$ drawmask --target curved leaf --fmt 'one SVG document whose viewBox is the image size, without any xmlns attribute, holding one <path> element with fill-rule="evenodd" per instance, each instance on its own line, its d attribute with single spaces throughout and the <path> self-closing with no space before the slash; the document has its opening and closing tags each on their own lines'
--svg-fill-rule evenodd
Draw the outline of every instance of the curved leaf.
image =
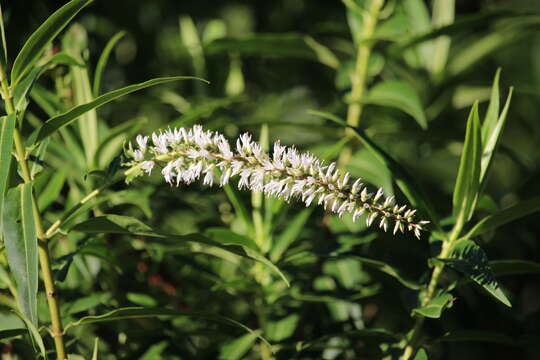
<svg viewBox="0 0 540 360">
<path fill-rule="evenodd" d="M 409 84 L 403 81 L 392 81 L 394 80 L 381 82 L 371 88 L 364 100 L 367 103 L 397 108 L 412 116 L 423 129 L 427 129 L 427 119 L 419 96 L 415 89 Z"/>
<path fill-rule="evenodd" d="M 92 90 L 94 97 L 96 97 L 99 95 L 101 84 L 101 80 L 106 66 L 111 52 L 114 48 L 117 43 L 126 35 L 126 31 L 120 31 L 113 36 L 107 43 L 101 55 L 100 56 L 96 66 Z"/>
<path fill-rule="evenodd" d="M 38 60 L 46 46 L 50 42 L 59 34 L 78 12 L 92 2 L 92 0 L 72 0 L 54 13 L 30 36 L 17 56 L 14 62 L 11 74 L 11 85 L 14 86 L 30 71 L 32 67 Z"/>
<path fill-rule="evenodd" d="M 440 317 L 445 309 L 451 306 L 451 302 L 453 298 L 452 294 L 446 293 L 438 296 L 434 298 L 426 305 L 422 307 L 413 309 L 411 313 L 416 314 L 426 317 L 431 318 L 440 318 Z"/>
<path fill-rule="evenodd" d="M 119 320 L 128 319 L 153 318 L 163 316 L 182 316 L 193 317 L 238 327 L 251 334 L 257 334 L 257 337 L 262 341 L 270 345 L 267 340 L 248 327 L 230 318 L 206 312 L 186 311 L 182 311 L 170 309 L 160 308 L 128 307 L 120 308 L 101 315 L 86 316 L 79 319 L 66 325 L 65 330 L 67 332 L 71 328 L 90 324 L 115 321 Z"/>
<path fill-rule="evenodd" d="M 127 86 L 123 88 L 117 89 L 102 95 L 93 100 L 88 103 L 76 106 L 64 113 L 53 117 L 47 120 L 39 130 L 36 141 L 37 142 L 41 141 L 59 129 L 71 123 L 84 113 L 104 105 L 118 98 L 139 90 L 152 86 L 174 81 L 191 79 L 206 82 L 206 80 L 194 77 L 186 76 L 177 76 L 175 77 L 169 77 L 157 78 L 140 83 Z"/>
<path fill-rule="evenodd" d="M 521 202 L 492 215 L 486 217 L 479 221 L 463 238 L 465 239 L 469 239 L 506 224 L 517 219 L 519 219 L 535 212 L 540 211 L 540 197 L 534 197 L 534 198 Z"/>
</svg>

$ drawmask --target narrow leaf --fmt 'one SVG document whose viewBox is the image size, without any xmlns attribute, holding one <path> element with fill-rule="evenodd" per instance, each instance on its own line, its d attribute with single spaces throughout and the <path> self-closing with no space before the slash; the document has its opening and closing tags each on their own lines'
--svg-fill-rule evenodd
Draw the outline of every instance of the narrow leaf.
<svg viewBox="0 0 540 360">
<path fill-rule="evenodd" d="M 33 324 L 37 326 L 37 301 L 38 279 L 38 247 L 32 208 L 32 183 L 20 185 L 8 191 L 4 204 L 3 221 L 3 233 L 9 266 L 17 284 L 19 304 L 23 313 Z"/>
<path fill-rule="evenodd" d="M 313 210 L 312 208 L 308 208 L 303 210 L 295 216 L 288 224 L 286 229 L 277 237 L 271 250 L 270 255 L 271 260 L 275 262 L 279 260 L 283 254 L 289 247 L 298 237 L 300 233 L 303 229 Z"/>
<path fill-rule="evenodd" d="M 457 270 L 461 272 L 481 286 L 486 290 L 494 297 L 508 307 L 512 306 L 510 302 L 500 287 L 491 269 L 485 252 L 475 242 L 468 240 L 459 240 L 453 247 L 450 258 L 437 259 Z"/>
<path fill-rule="evenodd" d="M 540 273 L 540 263 L 531 261 L 523 260 L 496 260 L 494 261 L 490 261 L 490 266 L 493 272 L 497 277 L 502 276 L 514 275 L 531 274 L 535 274 Z"/>
<path fill-rule="evenodd" d="M 88 233 L 112 233 L 132 235 L 138 235 L 164 239 L 168 244 L 172 244 L 184 242 L 190 242 L 199 243 L 220 248 L 237 255 L 255 260 L 263 263 L 274 271 L 289 285 L 288 281 L 281 271 L 271 262 L 258 252 L 257 246 L 249 239 L 237 234 L 222 237 L 223 233 L 218 234 L 212 239 L 199 234 L 177 235 L 160 233 L 155 231 L 145 224 L 133 218 L 124 216 L 112 215 L 107 215 L 90 219 L 74 226 L 72 230 Z"/>
<path fill-rule="evenodd" d="M 400 81 L 385 81 L 377 84 L 369 91 L 365 99 L 364 98 L 365 103 L 397 108 L 412 116 L 423 129 L 427 129 L 427 119 L 419 96 L 415 89 L 411 85 L 406 82 Z"/>
<path fill-rule="evenodd" d="M 7 190 L 9 178 L 9 172 L 11 161 L 11 155 L 13 143 L 13 133 L 16 120 L 16 114 L 0 117 L 0 229 L 2 229 L 4 201 L 5 194 Z"/>
<path fill-rule="evenodd" d="M 107 43 L 103 51 L 98 60 L 95 71 L 93 84 L 92 91 L 94 97 L 98 97 L 100 92 L 101 84 L 101 80 L 106 66 L 111 52 L 119 41 L 126 35 L 126 31 L 120 31 L 113 36 Z"/>
<path fill-rule="evenodd" d="M 441 342 L 482 342 L 503 344 L 517 346 L 518 344 L 515 339 L 503 334 L 493 332 L 477 330 L 456 330 L 447 333 L 434 341 Z"/>
<path fill-rule="evenodd" d="M 493 128 L 492 128 L 484 123 L 482 130 L 485 131 L 485 138 L 483 133 L 482 140 L 483 144 L 483 148 L 481 164 L 481 171 L 480 175 L 481 187 L 484 189 L 488 172 L 492 163 L 493 157 L 497 150 L 506 121 L 506 119 L 513 92 L 513 88 L 511 87 L 504 107 Z M 490 119 L 486 116 L 486 122 Z M 489 108 L 488 111 L 488 116 L 489 115 Z"/>
<path fill-rule="evenodd" d="M 120 308 L 101 315 L 86 316 L 65 326 L 66 333 L 71 328 L 90 324 L 115 321 L 127 319 L 154 318 L 164 316 L 185 316 L 195 318 L 202 319 L 233 326 L 238 327 L 249 333 L 257 333 L 248 327 L 232 319 L 222 316 L 206 312 L 186 311 L 181 311 L 172 309 L 158 308 L 128 307 Z M 269 345 L 266 339 L 259 335 L 257 335 L 258 338 Z"/>
<path fill-rule="evenodd" d="M 472 108 L 467 123 L 467 129 L 458 172 L 453 195 L 453 212 L 457 222 L 465 223 L 471 218 L 475 208 L 476 199 L 479 189 L 479 181 L 480 175 L 482 146 L 478 110 L 478 103 L 475 103 Z"/>
<path fill-rule="evenodd" d="M 54 13 L 30 36 L 17 56 L 14 62 L 11 75 L 11 83 L 13 87 L 30 71 L 32 67 L 37 61 L 46 47 L 65 27 L 73 18 L 73 17 L 85 7 L 93 1 L 91 0 L 72 0 Z"/>
<path fill-rule="evenodd" d="M 186 76 L 178 76 L 174 77 L 157 78 L 141 83 L 130 85 L 120 89 L 114 90 L 100 96 L 89 103 L 80 105 L 73 108 L 62 114 L 50 118 L 40 129 L 36 141 L 38 142 L 49 136 L 59 129 L 69 124 L 86 112 L 106 104 L 118 98 L 139 90 L 152 86 L 174 81 L 192 79 L 206 82 L 206 80 L 194 77 Z"/>
<path fill-rule="evenodd" d="M 0 4 L 0 35 L 1 39 L 0 46 L 1 46 L 0 51 L 0 66 L 4 66 L 4 70 L 6 68 L 7 60 L 7 48 L 5 35 L 5 31 L 3 15 L 2 8 Z"/>
<path fill-rule="evenodd" d="M 486 217 L 479 221 L 463 238 L 468 239 L 482 234 L 488 231 L 493 230 L 512 221 L 522 218 L 530 214 L 540 211 L 540 197 L 534 197 L 534 198 L 524 201 L 512 206 L 492 215 Z"/>
</svg>

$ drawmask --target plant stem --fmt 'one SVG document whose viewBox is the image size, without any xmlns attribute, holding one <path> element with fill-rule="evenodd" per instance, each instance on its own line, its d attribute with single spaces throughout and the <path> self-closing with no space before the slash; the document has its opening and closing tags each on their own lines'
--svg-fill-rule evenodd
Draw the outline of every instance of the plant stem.
<svg viewBox="0 0 540 360">
<path fill-rule="evenodd" d="M 357 46 L 357 50 L 355 68 L 354 72 L 351 77 L 351 91 L 350 102 L 347 113 L 347 124 L 357 128 L 363 109 L 362 98 L 365 91 L 368 64 L 373 44 L 371 40 L 373 36 L 376 27 L 379 14 L 383 4 L 383 0 L 371 0 L 369 7 L 364 14 L 363 18 L 361 34 L 361 41 Z M 346 146 L 340 154 L 338 164 L 342 167 L 348 163 L 352 154 L 352 150 L 350 146 Z M 346 129 L 346 136 L 350 138 L 354 136 L 354 132 L 350 129 Z"/>
<path fill-rule="evenodd" d="M 43 227 L 36 196 L 32 191 L 32 203 L 35 227 L 38 240 L 38 248 L 39 260 L 46 293 L 47 299 L 52 325 L 52 331 L 57 355 L 57 359 L 62 360 L 66 359 L 62 325 L 55 290 L 47 238 Z M 21 135 L 17 127 L 15 127 L 13 135 L 17 160 L 21 167 L 23 180 L 27 184 L 32 182 L 32 177 L 28 166 L 25 148 Z M 7 114 L 14 114 L 16 113 L 6 75 L 5 69 L 0 65 L 0 79 L 3 96 Z"/>
<path fill-rule="evenodd" d="M 421 333 L 425 317 L 421 316 L 417 316 L 411 335 L 410 340 L 404 351 L 404 352 L 400 358 L 402 360 L 406 360 L 410 359 L 414 352 L 420 344 Z M 444 268 L 444 263 L 437 263 L 434 268 L 429 282 L 424 295 L 421 301 L 421 307 L 426 306 L 432 299 L 435 293 L 441 275 Z M 458 238 L 463 226 L 462 222 L 458 221 L 452 230 L 449 237 L 444 240 L 439 257 L 446 258 L 449 254 L 452 248 L 452 246 Z"/>
</svg>

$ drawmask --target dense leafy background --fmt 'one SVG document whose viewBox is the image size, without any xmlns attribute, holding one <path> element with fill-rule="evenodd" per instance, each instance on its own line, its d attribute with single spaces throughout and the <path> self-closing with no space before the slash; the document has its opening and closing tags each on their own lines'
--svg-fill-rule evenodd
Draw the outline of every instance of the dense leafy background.
<svg viewBox="0 0 540 360">
<path fill-rule="evenodd" d="M 100 315 L 121 307 L 160 307 L 184 312 L 185 316 L 168 316 L 73 326 L 68 333 L 68 352 L 90 358 L 96 336 L 99 340 L 100 359 L 211 359 L 264 358 L 267 348 L 256 338 L 261 335 L 274 345 L 276 359 L 334 359 L 377 358 L 391 353 L 398 337 L 411 329 L 416 283 L 426 281 L 430 251 L 427 233 L 420 242 L 410 235 L 392 236 L 321 212 L 269 200 L 261 208 L 273 250 L 262 248 L 291 282 L 291 287 L 265 265 L 189 242 L 179 236 L 163 239 L 133 234 L 98 234 L 75 230 L 53 241 L 64 323 L 90 315 Z M 85 157 L 85 140 L 77 134 L 52 138 L 43 161 L 34 163 L 39 175 L 35 184 L 47 226 L 105 179 L 90 170 L 104 170 L 120 152 L 123 140 L 167 126 L 202 124 L 233 138 L 246 130 L 258 135 L 267 123 L 270 141 L 278 140 L 335 160 L 343 147 L 343 128 L 308 111 L 318 109 L 344 118 L 347 112 L 348 74 L 354 63 L 354 48 L 344 3 L 337 1 L 130 1 L 96 1 L 76 18 L 77 23 L 61 35 L 51 51 L 66 51 L 85 64 L 92 80 L 99 57 L 108 40 L 119 31 L 127 32 L 113 50 L 103 75 L 100 93 L 161 76 L 194 75 L 212 82 L 180 81 L 133 94 L 97 110 L 100 145 L 92 162 Z M 539 196 L 540 142 L 540 23 L 539 1 L 456 1 L 456 26 L 450 29 L 451 41 L 447 65 L 439 72 L 429 73 L 422 62 L 422 44 L 398 51 L 410 39 L 420 21 L 395 0 L 383 14 L 369 66 L 366 103 L 359 127 L 406 168 L 430 199 L 443 224 L 451 224 L 452 196 L 469 110 L 476 99 L 483 119 L 497 67 L 501 69 L 501 108 L 512 85 L 515 89 L 503 138 L 473 222 L 506 207 Z M 424 325 L 429 358 L 454 359 L 538 358 L 540 330 L 540 289 L 537 266 L 527 265 L 520 271 L 501 262 L 491 266 L 514 306 L 508 309 L 470 281 L 457 284 L 452 305 L 439 319 L 428 319 Z M 71 226 L 96 216 L 111 214 L 136 217 L 160 233 L 182 235 L 199 232 L 216 241 L 256 241 L 224 190 L 199 186 L 170 188 L 157 176 L 127 185 L 120 181 L 106 188 L 93 205 L 73 218 Z M 526 217 L 475 238 L 490 260 L 539 261 L 540 250 L 538 214 Z M 24 130 L 27 137 L 40 122 L 81 100 L 73 96 L 76 75 L 63 64 L 46 71 L 33 90 Z M 3 3 L 9 54 L 16 54 L 32 31 L 64 1 L 18 1 Z M 374 186 L 381 186 L 405 202 L 390 173 L 356 138 L 349 143 L 354 151 L 347 168 Z M 21 337 L 4 341 L 4 349 L 21 355 L 31 351 Z M 6 310 L 0 313 L 0 330 L 13 328 L 17 318 Z M 318 57 L 305 35 L 328 48 L 334 56 Z M 252 194 L 240 191 L 236 195 L 252 217 Z M 257 331 L 250 334 L 217 318 L 229 317 Z M 44 296 L 38 296 L 38 314 L 42 323 L 48 321 Z M 460 279 L 460 273 L 445 269 L 444 285 Z M 0 276 L 1 294 L 7 293 L 8 282 Z"/>
</svg>

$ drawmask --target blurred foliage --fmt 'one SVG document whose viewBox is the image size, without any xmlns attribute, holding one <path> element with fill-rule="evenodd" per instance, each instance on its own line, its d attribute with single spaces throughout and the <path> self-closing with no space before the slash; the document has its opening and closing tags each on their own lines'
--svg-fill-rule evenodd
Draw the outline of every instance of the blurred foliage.
<svg viewBox="0 0 540 360">
<path fill-rule="evenodd" d="M 398 359 L 417 315 L 425 318 L 419 359 L 537 359 L 540 333 L 540 248 L 538 215 L 540 188 L 540 65 L 540 3 L 536 1 L 454 1 L 387 0 L 379 10 L 371 37 L 363 37 L 369 7 L 378 0 L 314 1 L 301 0 L 259 1 L 97 1 L 83 10 L 37 60 L 43 72 L 21 104 L 20 128 L 31 155 L 29 161 L 35 178 L 33 186 L 46 229 L 62 218 L 62 224 L 51 232 L 50 245 L 67 350 L 73 359 L 139 359 Z M 157 175 L 126 186 L 118 168 L 123 145 L 139 133 L 195 124 L 221 131 L 231 138 L 249 130 L 267 145 L 278 139 L 345 167 L 355 176 L 396 196 L 402 204 L 412 201 L 401 184 L 409 182 L 377 149 L 384 149 L 422 190 L 440 221 L 419 241 L 407 234 L 395 236 L 313 209 L 234 190 L 193 186 L 173 188 L 163 185 Z M 10 308 L 17 308 L 15 283 L 3 245 L 0 254 L 0 347 L 5 358 L 32 359 L 40 352 L 37 340 L 20 331 L 27 327 Z M 458 169 L 465 182 L 475 177 L 459 158 L 473 147 L 472 131 L 484 140 L 493 132 L 512 85 L 514 92 L 501 139 L 484 183 L 480 176 L 472 199 L 456 196 L 467 184 L 453 195 Z M 32 32 L 65 1 L 3 1 L 9 66 Z M 44 121 L 111 91 L 156 77 L 197 76 L 211 82 L 179 81 L 153 86 L 87 112 L 40 143 L 31 143 Z M 466 217 L 462 235 L 449 259 L 439 259 L 440 233 L 449 232 L 459 216 Z M 435 265 L 445 263 L 440 292 L 424 307 L 418 299 Z M 357 69 L 357 49 L 369 48 L 361 98 L 351 96 L 351 80 Z M 352 104 L 361 104 L 359 139 L 326 117 L 346 118 Z M 39 325 L 51 322 L 42 285 L 36 301 Z M 19 184 L 15 161 L 5 174 L 9 188 Z M 55 347 L 43 326 L 37 329 L 50 352 Z M 494 96 L 491 83 L 501 67 L 500 81 Z"/>
</svg>

